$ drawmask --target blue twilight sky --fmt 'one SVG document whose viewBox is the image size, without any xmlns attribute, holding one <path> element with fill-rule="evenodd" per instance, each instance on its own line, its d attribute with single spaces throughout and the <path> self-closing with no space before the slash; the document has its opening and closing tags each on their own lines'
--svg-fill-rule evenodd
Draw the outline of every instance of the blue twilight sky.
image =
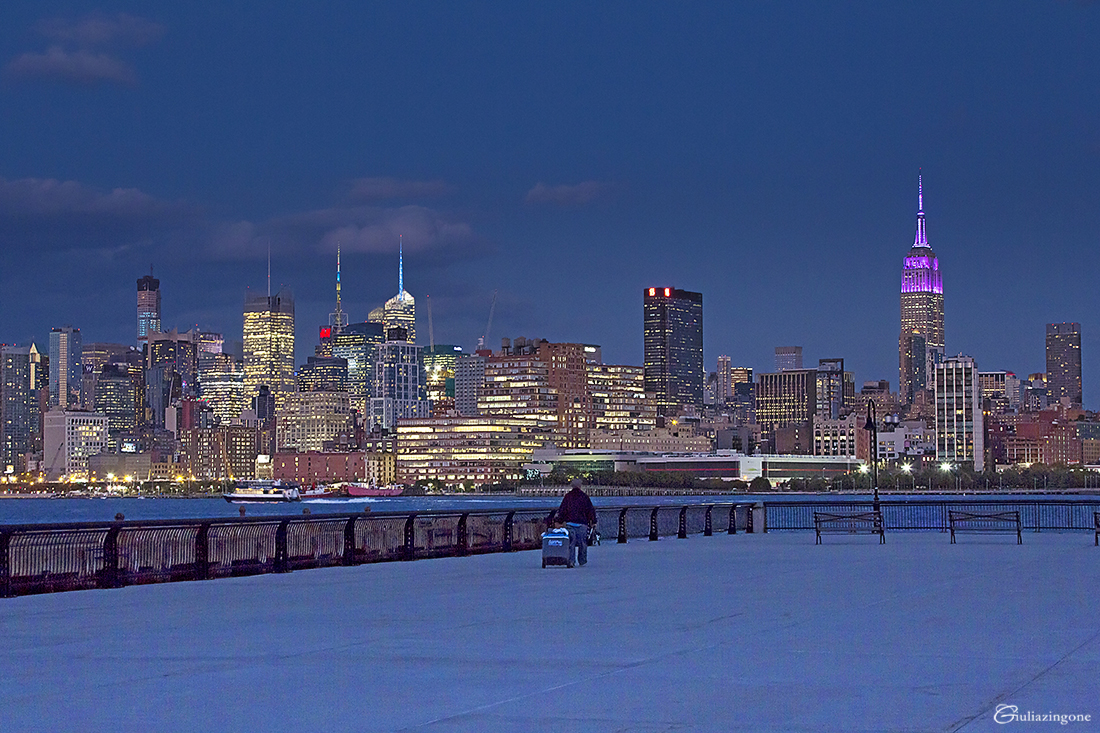
<svg viewBox="0 0 1100 733">
<path fill-rule="evenodd" d="M 602 344 L 608 362 L 642 363 L 642 288 L 662 284 L 704 293 L 706 368 L 721 354 L 759 370 L 772 371 L 775 345 L 803 345 L 807 361 L 842 356 L 859 381 L 886 378 L 896 387 L 900 268 L 914 235 L 917 171 L 923 169 L 929 238 L 945 274 L 947 351 L 974 355 L 980 369 L 1044 370 L 1044 323 L 1073 320 L 1082 323 L 1086 405 L 1100 408 L 1100 329 L 1094 281 L 1100 253 L 1100 4 L 1069 0 L 911 3 L 567 2 L 53 3 L 5 0 L 0 18 L 0 342 L 44 344 L 50 327 L 72 322 L 88 340 L 134 342 L 135 280 L 152 266 L 162 285 L 164 327 L 201 325 L 240 339 L 245 289 L 264 292 L 270 246 L 273 285 L 288 284 L 297 299 L 297 353 L 303 361 L 334 304 L 335 244 L 343 246 L 344 308 L 355 322 L 397 291 L 397 238 L 405 235 L 405 286 L 417 299 L 422 341 L 427 343 L 427 295 L 431 296 L 436 341 L 472 347 L 485 329 L 494 290 L 499 294 L 489 342 L 518 335 Z"/>
</svg>

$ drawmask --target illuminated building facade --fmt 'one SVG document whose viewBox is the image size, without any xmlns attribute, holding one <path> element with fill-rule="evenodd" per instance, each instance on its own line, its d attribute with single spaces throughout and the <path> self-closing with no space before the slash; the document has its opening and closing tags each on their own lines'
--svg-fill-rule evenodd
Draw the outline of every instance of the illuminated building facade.
<svg viewBox="0 0 1100 733">
<path fill-rule="evenodd" d="M 364 482 L 378 487 L 396 484 L 396 455 L 391 452 L 360 451 L 340 452 L 325 452 L 310 451 L 299 453 L 279 453 L 273 456 L 273 478 L 298 482 L 306 486 L 340 482 Z"/>
<path fill-rule="evenodd" d="M 759 374 L 755 389 L 756 417 L 764 439 L 774 439 L 776 430 L 794 425 L 799 427 L 803 435 L 810 436 L 812 432 L 812 421 L 817 409 L 817 370 L 803 370 Z"/>
<path fill-rule="evenodd" d="M 464 484 L 478 486 L 519 480 L 525 476 L 523 465 L 529 460 L 534 450 L 542 447 L 552 439 L 550 428 L 529 420 L 495 417 L 468 417 L 451 416 L 404 420 L 397 426 L 397 479 L 403 483 L 413 483 L 418 480 L 437 481 L 447 485 Z"/>
<path fill-rule="evenodd" d="M 193 330 L 181 333 L 173 329 L 167 332 L 152 332 L 148 333 L 147 358 L 146 369 L 161 367 L 173 374 L 178 375 L 182 394 L 191 395 L 197 394 L 199 342 L 199 333 Z"/>
<path fill-rule="evenodd" d="M 303 392 L 318 391 L 341 392 L 347 392 L 348 370 L 347 360 L 337 357 L 316 357 L 307 358 L 307 363 L 299 368 L 297 377 L 298 391 Z"/>
<path fill-rule="evenodd" d="M 296 391 L 294 368 L 295 313 L 293 296 L 287 288 L 283 288 L 276 296 L 253 296 L 247 300 L 244 311 L 243 347 L 245 392 L 248 398 L 258 394 L 261 385 L 267 385 L 278 403 L 284 396 Z"/>
<path fill-rule="evenodd" d="M 227 424 L 240 417 L 243 411 L 249 408 L 250 402 L 245 392 L 243 361 L 228 353 L 214 353 L 200 352 L 198 359 L 200 395 L 203 400 L 213 411 L 219 423 Z"/>
<path fill-rule="evenodd" d="M 161 294 L 159 288 L 161 282 L 150 274 L 137 280 L 137 341 L 143 346 L 147 341 L 150 333 L 159 332 L 161 328 Z"/>
<path fill-rule="evenodd" d="M 49 403 L 50 407 L 75 408 L 84 407 L 82 357 L 82 341 L 80 329 L 69 326 L 52 329 L 49 342 Z"/>
<path fill-rule="evenodd" d="M 385 341 L 385 333 L 383 323 L 364 322 L 346 325 L 340 333 L 331 335 L 331 355 L 347 361 L 347 386 L 352 408 L 364 417 L 369 415 L 374 366 L 377 354 L 377 347 Z"/>
<path fill-rule="evenodd" d="M 1046 325 L 1046 373 L 1051 400 L 1064 401 L 1071 405 L 1080 406 L 1082 402 L 1081 341 L 1080 323 L 1055 323 Z"/>
<path fill-rule="evenodd" d="M 402 328 L 394 328 L 388 334 L 389 340 L 378 346 L 372 386 L 371 409 L 371 425 L 386 430 L 392 430 L 397 426 L 398 420 L 430 416 L 430 404 L 427 398 L 426 381 L 419 347 L 405 340 L 405 334 Z"/>
<path fill-rule="evenodd" d="M 656 427 L 657 409 L 655 400 L 645 392 L 644 368 L 635 366 L 595 364 L 589 364 L 587 370 L 588 387 L 592 405 L 592 429 L 611 431 L 647 431 Z"/>
<path fill-rule="evenodd" d="M 793 371 L 803 369 L 803 347 L 799 346 L 781 346 L 774 349 L 775 367 L 777 372 Z"/>
<path fill-rule="evenodd" d="M 722 355 L 718 357 L 716 373 L 716 400 L 719 405 L 724 405 L 726 401 L 732 398 L 733 394 L 732 371 L 731 360 L 728 355 Z"/>
<path fill-rule="evenodd" d="M 455 369 L 455 406 L 458 413 L 463 416 L 470 417 L 480 415 L 478 404 L 485 384 L 486 358 L 492 353 L 486 349 L 474 354 L 464 354 L 457 359 Z"/>
<path fill-rule="evenodd" d="M 99 453 L 106 448 L 108 440 L 108 421 L 106 416 L 89 412 L 52 409 L 44 416 L 43 461 L 47 481 L 86 477 L 88 458 Z"/>
<path fill-rule="evenodd" d="M 437 345 L 423 349 L 422 354 L 426 379 L 427 396 L 432 406 L 432 415 L 441 415 L 455 409 L 456 387 L 456 369 L 458 358 L 463 355 L 462 347 L 455 345 Z"/>
<path fill-rule="evenodd" d="M 851 372 L 846 372 L 844 368 L 844 360 L 840 358 L 819 360 L 819 366 L 817 372 L 817 414 L 823 418 L 837 419 L 847 414 L 855 394 L 853 376 Z"/>
<path fill-rule="evenodd" d="M 980 472 L 984 467 L 984 429 L 983 416 L 980 404 L 980 390 L 977 370 L 971 357 L 959 356 L 945 359 L 936 365 L 934 380 L 936 440 L 937 445 L 936 454 L 938 460 L 954 464 L 962 462 L 973 462 L 974 470 Z"/>
<path fill-rule="evenodd" d="M 347 433 L 351 428 L 350 400 L 347 392 L 318 392 L 294 392 L 285 396 L 282 406 L 276 409 L 276 440 L 279 451 L 322 451 L 326 442 L 333 442 L 343 433 Z"/>
<path fill-rule="evenodd" d="M 138 428 L 135 395 L 129 364 L 123 363 L 107 363 L 102 366 L 97 383 L 94 408 L 96 412 L 106 416 L 108 421 L 108 448 L 113 451 L 117 450 L 121 437 L 133 435 Z"/>
<path fill-rule="evenodd" d="M 668 287 L 647 288 L 643 292 L 643 314 L 645 391 L 654 395 L 661 414 L 673 414 L 686 405 L 702 405 L 705 378 L 703 358 L 703 323 L 702 294 Z"/>
<path fill-rule="evenodd" d="M 28 347 L 3 346 L 0 350 L 0 474 L 20 474 L 26 470 L 26 455 L 41 449 L 41 392 L 47 389 L 47 377 L 43 372 L 41 355 L 33 343 Z"/>
<path fill-rule="evenodd" d="M 183 464 L 190 478 L 220 480 L 249 479 L 254 477 L 257 452 L 257 432 L 255 426 L 245 425 L 219 425 L 180 430 L 180 443 L 184 459 Z"/>
<path fill-rule="evenodd" d="M 917 386 L 915 381 L 920 373 L 920 354 L 913 336 L 918 335 L 924 339 L 924 374 L 931 377 L 936 363 L 944 355 L 944 301 L 942 279 L 937 256 L 928 243 L 923 205 L 922 183 L 919 177 L 917 225 L 914 243 L 904 261 L 901 288 L 901 328 L 899 340 L 899 392 L 903 400 L 912 401 Z"/>
</svg>

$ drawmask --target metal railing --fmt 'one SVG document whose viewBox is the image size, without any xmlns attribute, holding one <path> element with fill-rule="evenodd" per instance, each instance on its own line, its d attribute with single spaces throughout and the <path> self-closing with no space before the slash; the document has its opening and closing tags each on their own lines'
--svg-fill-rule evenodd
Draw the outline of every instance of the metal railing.
<svg viewBox="0 0 1100 733">
<path fill-rule="evenodd" d="M 374 513 L 25 525 L 0 525 L 0 597 L 95 588 L 117 588 L 129 585 L 288 572 L 299 569 L 537 549 L 552 513 L 552 508 L 466 512 L 431 511 L 407 513 Z M 706 505 L 601 507 L 596 510 L 601 537 L 624 543 L 631 538 L 649 538 L 752 531 L 751 504 L 710 504 Z"/>
<path fill-rule="evenodd" d="M 1100 510 L 1100 502 L 1088 499 L 1076 500 L 1067 499 L 1047 500 L 960 499 L 956 500 L 881 500 L 877 505 L 872 501 L 799 501 L 765 502 L 765 531 L 796 530 L 814 530 L 814 512 L 843 513 L 865 512 L 880 508 L 886 531 L 933 531 L 946 532 L 950 530 L 949 511 L 959 511 L 983 514 L 1006 512 L 1019 512 L 1022 528 L 1026 531 L 1092 531 L 1094 527 L 1093 513 Z"/>
</svg>

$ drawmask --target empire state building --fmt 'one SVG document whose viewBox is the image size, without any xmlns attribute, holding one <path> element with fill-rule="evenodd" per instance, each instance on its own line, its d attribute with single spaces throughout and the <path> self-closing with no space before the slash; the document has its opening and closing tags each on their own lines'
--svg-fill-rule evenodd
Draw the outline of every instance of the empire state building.
<svg viewBox="0 0 1100 733">
<path fill-rule="evenodd" d="M 941 360 L 944 353 L 944 304 L 942 280 L 937 256 L 928 243 L 923 205 L 922 180 L 918 177 L 918 208 L 915 240 L 904 261 L 900 294 L 901 328 L 899 343 L 899 396 L 903 402 L 911 403 L 916 393 L 927 388 L 936 363 Z"/>
</svg>

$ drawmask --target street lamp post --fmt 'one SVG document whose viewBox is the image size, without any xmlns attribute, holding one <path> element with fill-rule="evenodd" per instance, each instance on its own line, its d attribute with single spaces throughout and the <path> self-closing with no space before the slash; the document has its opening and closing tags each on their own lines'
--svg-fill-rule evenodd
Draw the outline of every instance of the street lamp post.
<svg viewBox="0 0 1100 733">
<path fill-rule="evenodd" d="M 870 455 L 872 462 L 873 498 L 873 507 L 875 511 L 879 511 L 880 505 L 878 491 L 878 460 L 877 437 L 877 426 L 875 418 L 875 405 L 873 400 L 869 400 L 868 405 L 868 415 L 865 427 L 870 433 L 871 446 Z"/>
</svg>

